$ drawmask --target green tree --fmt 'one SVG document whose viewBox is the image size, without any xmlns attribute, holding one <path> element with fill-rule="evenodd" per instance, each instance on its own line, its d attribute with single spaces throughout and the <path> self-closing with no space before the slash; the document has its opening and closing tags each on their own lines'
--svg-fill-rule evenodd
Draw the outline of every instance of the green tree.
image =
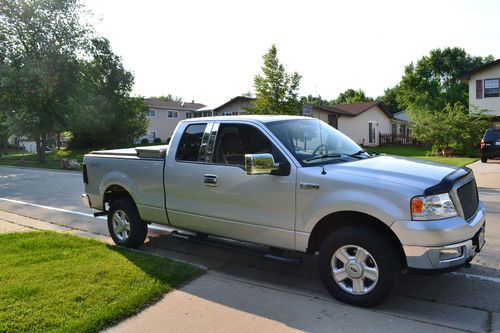
<svg viewBox="0 0 500 333">
<path fill-rule="evenodd" d="M 421 58 L 415 64 L 411 63 L 405 67 L 405 73 L 399 85 L 398 94 L 398 104 L 400 108 L 407 109 L 416 109 L 440 111 L 444 109 L 448 104 L 453 105 L 458 102 L 464 105 L 468 105 L 468 86 L 459 80 L 460 75 L 481 65 L 490 62 L 494 60 L 492 56 L 484 57 L 468 55 L 463 49 L 455 47 L 442 49 L 435 49 L 431 51 L 429 55 Z"/>
<path fill-rule="evenodd" d="M 331 101 L 330 100 L 330 104 L 351 104 L 365 102 L 373 101 L 373 98 L 366 96 L 365 92 L 361 89 L 356 90 L 352 89 L 347 89 L 347 90 L 339 94 L 339 96 L 335 99 Z"/>
<path fill-rule="evenodd" d="M 322 99 L 321 95 L 315 96 L 314 96 L 310 94 L 307 96 L 302 96 L 300 99 L 301 104 L 318 105 L 323 105 L 328 104 L 328 101 L 323 99 Z"/>
<path fill-rule="evenodd" d="M 410 111 L 412 132 L 412 136 L 421 141 L 426 142 L 433 142 L 433 150 L 438 151 L 443 149 L 452 148 L 459 154 L 475 156 L 477 145 L 486 129 L 491 126 L 492 122 L 491 116 L 486 115 L 484 112 L 477 112 L 473 114 L 469 114 L 468 109 L 460 103 L 452 105 L 448 104 L 440 111 L 436 111 L 421 109 L 413 109 Z"/>
<path fill-rule="evenodd" d="M 256 97 L 252 104 L 252 109 L 248 112 L 258 114 L 280 114 L 297 115 L 301 113 L 302 108 L 298 97 L 298 93 L 301 77 L 297 72 L 289 74 L 286 72 L 284 67 L 279 61 L 276 47 L 274 43 L 267 53 L 263 57 L 264 64 L 262 68 L 263 74 L 254 76 L 254 86 L 256 93 Z"/>
<path fill-rule="evenodd" d="M 183 100 L 183 98 L 179 96 L 175 96 L 171 94 L 166 94 L 168 95 L 163 95 L 156 97 L 150 97 L 152 98 L 156 98 L 163 101 L 167 101 L 182 102 Z"/>
<path fill-rule="evenodd" d="M 398 98 L 398 97 L 400 93 L 400 89 L 399 85 L 393 86 L 395 87 L 385 89 L 384 91 L 384 95 L 377 98 L 378 100 L 382 101 L 388 110 L 393 114 L 405 110 L 399 105 Z"/>
<path fill-rule="evenodd" d="M 90 56 L 90 61 L 82 63 L 80 70 L 81 74 L 79 85 L 81 87 L 79 96 L 75 99 L 74 112 L 71 119 L 69 128 L 73 136 L 71 146 L 75 148 L 128 144 L 132 142 L 134 138 L 138 137 L 145 133 L 147 126 L 147 108 L 142 98 L 129 97 L 133 84 L 133 75 L 123 67 L 120 58 L 112 52 L 109 41 L 103 38 L 96 38 L 91 41 Z"/>
<path fill-rule="evenodd" d="M 38 161 L 43 162 L 45 158 L 45 147 L 48 136 L 57 132 L 60 128 L 65 127 L 73 95 L 77 89 L 79 60 L 76 55 L 81 52 L 89 32 L 88 27 L 82 24 L 82 7 L 78 0 L 0 0 L 0 53 L 4 59 L 0 68 L 0 93 L 9 126 L 14 133 L 30 137 L 36 141 Z"/>
</svg>

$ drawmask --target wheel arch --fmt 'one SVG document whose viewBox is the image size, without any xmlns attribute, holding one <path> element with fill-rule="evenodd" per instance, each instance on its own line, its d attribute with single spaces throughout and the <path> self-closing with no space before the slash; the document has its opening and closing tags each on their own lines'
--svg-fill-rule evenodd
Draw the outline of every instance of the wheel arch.
<svg viewBox="0 0 500 333">
<path fill-rule="evenodd" d="M 109 206 L 114 200 L 121 199 L 129 199 L 135 206 L 136 204 L 134 199 L 127 189 L 120 185 L 116 184 L 111 184 L 104 190 L 103 201 L 103 209 L 107 211 L 106 204 L 107 202 Z"/>
<path fill-rule="evenodd" d="M 307 253 L 312 254 L 316 253 L 320 248 L 323 242 L 331 233 L 348 226 L 353 226 L 373 228 L 385 234 L 399 253 L 403 267 L 407 267 L 406 259 L 402 245 L 395 233 L 391 230 L 389 226 L 375 217 L 368 214 L 354 211 L 338 211 L 330 214 L 322 218 L 314 227 L 310 234 L 307 249 Z"/>
</svg>

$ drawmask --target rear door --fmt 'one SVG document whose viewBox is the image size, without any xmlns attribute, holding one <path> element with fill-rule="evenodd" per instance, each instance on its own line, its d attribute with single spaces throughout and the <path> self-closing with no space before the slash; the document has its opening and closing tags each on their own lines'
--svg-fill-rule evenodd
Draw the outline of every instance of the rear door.
<svg viewBox="0 0 500 333">
<path fill-rule="evenodd" d="M 166 208 L 170 224 L 179 227 L 196 230 L 196 225 L 200 224 L 203 220 L 203 198 L 202 194 L 203 178 L 205 166 L 205 150 L 213 123 L 207 122 L 194 123 L 181 124 L 179 129 L 172 140 L 173 144 L 169 149 L 165 165 L 164 176 L 164 181 Z"/>
</svg>

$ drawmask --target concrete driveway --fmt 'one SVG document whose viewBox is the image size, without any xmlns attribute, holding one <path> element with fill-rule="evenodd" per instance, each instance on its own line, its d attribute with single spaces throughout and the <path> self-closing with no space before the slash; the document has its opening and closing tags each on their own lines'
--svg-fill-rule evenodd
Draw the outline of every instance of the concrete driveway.
<svg viewBox="0 0 500 333">
<path fill-rule="evenodd" d="M 150 229 L 149 241 L 144 245 L 143 250 L 204 265 L 209 269 L 208 274 L 172 294 L 167 295 L 165 311 L 176 309 L 175 316 L 165 316 L 179 322 L 172 326 L 181 330 L 205 328 L 209 331 L 229 331 L 232 322 L 238 322 L 232 316 L 236 313 L 244 313 L 247 319 L 243 321 L 250 329 L 253 322 L 259 328 L 255 318 L 270 320 L 272 327 L 282 330 L 328 331 L 339 329 L 346 331 L 455 331 L 476 331 L 487 332 L 500 331 L 500 161 L 490 161 L 486 164 L 476 163 L 470 165 L 476 176 L 481 198 L 487 205 L 487 242 L 483 250 L 472 262 L 472 268 L 444 275 L 420 277 L 405 275 L 397 292 L 380 307 L 368 310 L 343 305 L 332 299 L 321 284 L 317 272 L 317 257 L 301 256 L 305 262 L 301 265 L 288 265 L 267 261 L 258 251 L 265 248 L 248 244 L 236 247 L 230 244 L 200 244 L 174 238 L 167 232 L 156 229 Z M 99 234 L 107 234 L 105 221 L 91 217 L 91 211 L 84 209 L 78 197 L 83 190 L 80 174 L 37 170 L 0 168 L 0 209 Z M 199 303 L 185 301 L 173 307 L 169 301 L 178 301 L 179 293 Z M 221 311 L 219 316 L 207 311 L 212 305 Z M 195 303 L 202 308 L 194 307 Z M 180 317 L 182 313 L 186 321 Z"/>
</svg>

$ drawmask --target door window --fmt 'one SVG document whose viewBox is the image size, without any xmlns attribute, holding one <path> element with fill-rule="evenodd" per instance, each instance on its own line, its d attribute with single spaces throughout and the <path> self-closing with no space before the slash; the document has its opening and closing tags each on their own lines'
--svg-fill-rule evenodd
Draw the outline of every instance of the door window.
<svg viewBox="0 0 500 333">
<path fill-rule="evenodd" d="M 242 124 L 220 124 L 212 158 L 212 162 L 217 164 L 234 165 L 243 167 L 245 163 L 245 154 L 252 154 L 269 153 L 273 155 L 275 162 L 280 163 L 287 161 L 281 153 L 261 131 L 254 126 Z"/>
<path fill-rule="evenodd" d="M 370 144 L 374 144 L 375 142 L 375 123 L 373 122 L 369 122 L 369 142 Z"/>
<path fill-rule="evenodd" d="M 176 156 L 176 160 L 181 161 L 199 161 L 200 149 L 202 145 L 202 142 L 207 124 L 192 124 L 187 127 L 181 137 L 177 150 Z"/>
</svg>

